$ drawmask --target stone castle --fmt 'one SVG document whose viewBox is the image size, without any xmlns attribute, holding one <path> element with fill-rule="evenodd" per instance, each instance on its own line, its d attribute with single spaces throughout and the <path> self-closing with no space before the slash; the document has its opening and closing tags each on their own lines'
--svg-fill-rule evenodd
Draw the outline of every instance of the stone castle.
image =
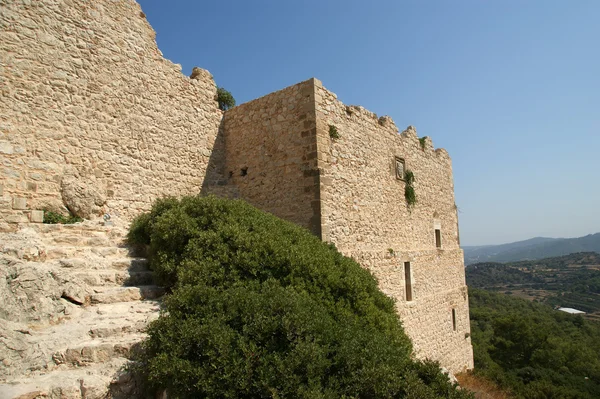
<svg viewBox="0 0 600 399">
<path fill-rule="evenodd" d="M 0 69 L 2 97 L 0 104 L 0 231 L 8 235 L 43 221 L 43 210 L 68 210 L 90 219 L 107 213 L 126 221 L 148 209 L 157 197 L 209 193 L 241 198 L 266 211 L 305 227 L 359 262 L 376 276 L 383 291 L 396 299 L 398 311 L 419 357 L 436 359 L 452 373 L 473 368 L 467 291 L 454 194 L 451 160 L 444 149 L 435 149 L 430 138 L 419 138 L 413 126 L 400 133 L 390 117 L 379 117 L 361 107 L 344 105 L 316 79 L 311 79 L 222 112 L 217 106 L 214 78 L 206 71 L 195 67 L 191 77 L 183 76 L 180 66 L 164 59 L 156 44 L 155 34 L 136 1 L 12 0 L 0 1 Z M 406 173 L 412 171 L 417 202 L 410 205 L 405 198 Z"/>
</svg>

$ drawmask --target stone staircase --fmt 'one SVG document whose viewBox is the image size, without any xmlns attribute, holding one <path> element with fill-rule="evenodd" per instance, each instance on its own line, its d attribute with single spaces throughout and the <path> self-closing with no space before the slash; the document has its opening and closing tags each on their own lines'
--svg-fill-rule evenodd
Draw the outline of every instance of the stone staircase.
<svg viewBox="0 0 600 399">
<path fill-rule="evenodd" d="M 145 337 L 145 327 L 158 316 L 163 289 L 152 284 L 152 273 L 148 270 L 146 259 L 137 256 L 123 244 L 127 226 L 120 224 L 105 226 L 103 221 L 87 221 L 73 225 L 28 225 L 17 232 L 1 235 L 8 244 L 0 245 L 1 263 L 0 268 L 6 271 L 7 286 L 0 288 L 0 325 L 0 363 L 0 399 L 67 398 L 131 398 L 134 385 L 130 376 L 123 370 L 136 347 Z M 2 306 L 6 306 L 7 312 L 2 312 Z"/>
</svg>

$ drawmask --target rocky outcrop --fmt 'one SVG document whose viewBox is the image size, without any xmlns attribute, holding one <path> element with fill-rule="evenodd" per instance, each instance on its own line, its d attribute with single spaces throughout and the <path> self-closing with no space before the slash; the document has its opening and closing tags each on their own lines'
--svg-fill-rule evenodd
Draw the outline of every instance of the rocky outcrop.
<svg viewBox="0 0 600 399">
<path fill-rule="evenodd" d="M 125 370 L 129 357 L 144 338 L 146 325 L 158 316 L 162 288 L 152 285 L 152 276 L 145 259 L 133 256 L 123 242 L 126 227 L 118 219 L 113 226 L 105 226 L 99 221 L 89 221 L 73 225 L 30 225 L 14 233 L 5 233 L 0 248 L 0 364 L 0 398 L 131 398 L 136 390 L 135 382 Z"/>
</svg>

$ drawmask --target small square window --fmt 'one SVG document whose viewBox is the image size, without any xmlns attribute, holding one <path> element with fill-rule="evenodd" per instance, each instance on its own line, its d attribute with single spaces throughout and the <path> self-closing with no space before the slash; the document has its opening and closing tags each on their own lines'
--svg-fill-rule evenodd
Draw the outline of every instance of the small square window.
<svg viewBox="0 0 600 399">
<path fill-rule="evenodd" d="M 397 157 L 395 157 L 395 166 L 396 178 L 399 180 L 405 180 L 405 160 L 401 158 Z"/>
</svg>

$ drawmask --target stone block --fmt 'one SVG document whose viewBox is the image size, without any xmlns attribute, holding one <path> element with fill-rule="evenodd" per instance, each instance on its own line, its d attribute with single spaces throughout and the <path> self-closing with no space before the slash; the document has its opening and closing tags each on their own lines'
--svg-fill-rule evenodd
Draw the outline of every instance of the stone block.
<svg viewBox="0 0 600 399">
<path fill-rule="evenodd" d="M 35 223 L 43 223 L 44 217 L 44 211 L 42 210 L 32 210 L 30 216 L 30 222 Z"/>
<path fill-rule="evenodd" d="M 0 209 L 11 209 L 12 205 L 11 202 L 12 202 L 10 197 L 0 197 Z"/>
<path fill-rule="evenodd" d="M 23 210 L 27 209 L 27 198 L 19 197 L 14 197 L 13 200 L 13 209 L 18 210 Z"/>
<path fill-rule="evenodd" d="M 0 153 L 9 155 L 14 153 L 14 147 L 9 142 L 3 141 L 1 142 L 0 143 Z"/>
<path fill-rule="evenodd" d="M 7 215 L 4 219 L 6 223 L 28 223 L 29 221 L 28 216 L 23 213 L 16 213 L 14 214 Z"/>
</svg>

